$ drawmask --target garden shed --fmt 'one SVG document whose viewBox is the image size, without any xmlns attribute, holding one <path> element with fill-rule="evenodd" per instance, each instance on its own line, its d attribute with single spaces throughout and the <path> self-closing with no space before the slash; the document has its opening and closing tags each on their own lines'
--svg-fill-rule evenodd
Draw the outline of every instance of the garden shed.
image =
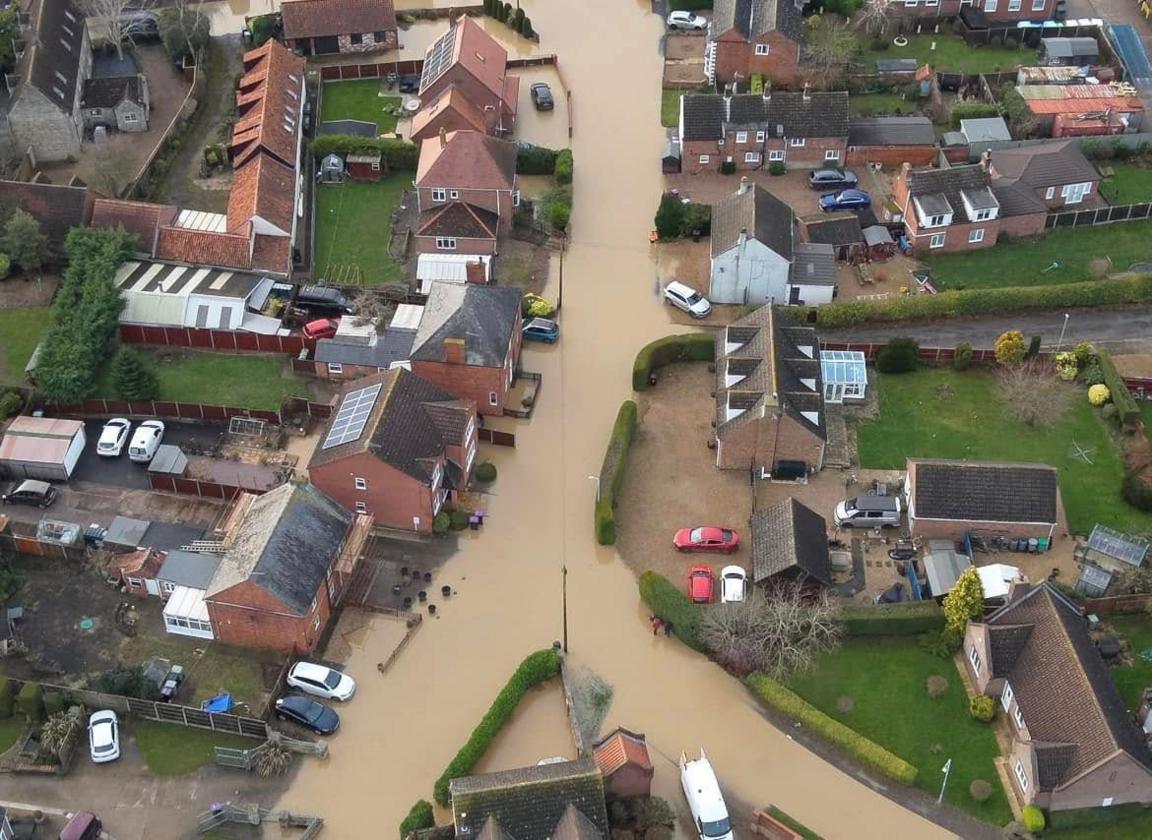
<svg viewBox="0 0 1152 840">
<path fill-rule="evenodd" d="M 865 399 L 867 387 L 867 372 L 864 354 L 860 351 L 826 350 L 820 352 L 821 371 L 824 385 L 824 394 L 825 402 L 835 404 L 843 403 L 845 399 L 860 400 Z"/>
<path fill-rule="evenodd" d="M 354 180 L 372 182 L 380 180 L 382 170 L 382 155 L 378 152 L 373 153 L 349 154 L 345 162 L 345 170 L 348 176 Z"/>
<path fill-rule="evenodd" d="M 338 183 L 343 181 L 345 173 L 344 162 L 337 154 L 332 153 L 325 156 L 321 161 L 319 173 L 321 182 L 326 183 Z"/>
<path fill-rule="evenodd" d="M 47 481 L 68 481 L 87 442 L 83 423 L 77 420 L 40 417 L 19 416 L 13 419 L 0 441 L 0 464 L 11 477 L 19 479 L 39 479 Z"/>
<path fill-rule="evenodd" d="M 1150 545 L 1144 538 L 1125 534 L 1097 523 L 1090 534 L 1084 554 L 1085 561 L 1113 572 L 1121 572 L 1127 569 L 1142 567 Z"/>
<path fill-rule="evenodd" d="M 1089 37 L 1056 37 L 1041 39 L 1040 60 L 1043 64 L 1050 66 L 1075 66 L 1094 65 L 1098 63 L 1100 55 L 1099 46 L 1095 38 Z"/>
<path fill-rule="evenodd" d="M 966 555 L 956 551 L 955 543 L 946 539 L 934 539 L 928 541 L 924 562 L 927 585 L 932 598 L 941 598 L 951 591 L 960 576 L 971 565 L 971 559 Z"/>
</svg>

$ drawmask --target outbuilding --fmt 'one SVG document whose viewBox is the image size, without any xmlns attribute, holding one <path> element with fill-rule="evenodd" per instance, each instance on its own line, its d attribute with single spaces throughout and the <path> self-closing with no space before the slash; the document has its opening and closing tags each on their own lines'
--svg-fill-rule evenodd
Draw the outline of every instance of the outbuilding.
<svg viewBox="0 0 1152 840">
<path fill-rule="evenodd" d="M 1089 37 L 1054 37 L 1041 40 L 1040 62 L 1049 66 L 1069 66 L 1078 67 L 1098 64 L 1100 56 L 1099 46 L 1095 38 Z"/>
<path fill-rule="evenodd" d="M 122 264 L 113 280 L 126 304 L 120 315 L 120 322 L 153 326 L 180 326 L 207 329 L 238 330 L 274 334 L 281 328 L 280 320 L 260 315 L 275 282 L 271 277 L 256 273 L 169 263 L 132 260 Z"/>
<path fill-rule="evenodd" d="M 86 443 L 84 426 L 81 421 L 54 418 L 19 416 L 12 420 L 0 441 L 0 465 L 14 478 L 26 478 L 50 481 L 69 481 Z"/>
</svg>

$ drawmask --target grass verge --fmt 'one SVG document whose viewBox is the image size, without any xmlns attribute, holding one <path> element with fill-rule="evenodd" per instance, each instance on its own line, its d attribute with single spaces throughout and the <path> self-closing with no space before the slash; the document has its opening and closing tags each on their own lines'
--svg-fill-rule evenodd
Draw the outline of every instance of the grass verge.
<svg viewBox="0 0 1152 840">
<path fill-rule="evenodd" d="M 393 212 L 401 202 L 405 187 L 411 183 L 411 173 L 397 173 L 375 183 L 350 182 L 317 185 L 315 202 L 315 269 L 318 277 L 342 284 L 373 286 L 401 279 L 402 268 L 389 254 Z"/>
<path fill-rule="evenodd" d="M 321 122 L 348 119 L 376 123 L 378 133 L 390 133 L 396 131 L 397 117 L 387 111 L 400 106 L 402 99 L 398 96 L 380 96 L 381 81 L 377 79 L 325 82 L 322 99 Z"/>
<path fill-rule="evenodd" d="M 132 726 L 141 755 L 151 773 L 157 776 L 173 776 L 186 775 L 214 762 L 214 746 L 242 749 L 253 749 L 261 743 L 258 739 L 220 733 L 145 720 L 135 720 Z"/>
<path fill-rule="evenodd" d="M 12 717 L 0 719 L 0 755 L 12 747 L 23 730 L 25 725 L 23 715 L 18 710 L 14 710 Z"/>
<path fill-rule="evenodd" d="M 864 117 L 877 116 L 904 115 L 914 114 L 917 109 L 915 105 L 904 100 L 899 93 L 872 93 L 852 96 L 850 100 L 851 115 Z"/>
</svg>

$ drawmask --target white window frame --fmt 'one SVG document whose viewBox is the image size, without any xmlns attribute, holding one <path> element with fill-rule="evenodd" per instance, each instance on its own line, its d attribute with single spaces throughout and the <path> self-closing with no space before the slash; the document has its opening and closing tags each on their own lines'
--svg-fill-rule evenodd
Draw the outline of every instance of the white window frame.
<svg viewBox="0 0 1152 840">
<path fill-rule="evenodd" d="M 769 162 L 785 162 L 785 150 L 773 149 L 775 150 L 769 150 L 768 157 Z"/>
<path fill-rule="evenodd" d="M 757 131 L 756 136 L 756 142 L 761 143 L 765 142 L 766 136 L 765 131 Z"/>
<path fill-rule="evenodd" d="M 489 391 L 489 405 L 494 407 L 499 405 L 499 397 L 498 393 L 494 391 Z"/>
<path fill-rule="evenodd" d="M 366 503 L 362 501 L 356 501 L 355 504 L 355 512 L 359 514 L 367 514 L 367 510 Z"/>
<path fill-rule="evenodd" d="M 465 430 L 463 438 L 464 442 L 466 443 L 472 440 L 476 426 L 476 421 L 474 416 L 470 418 Z"/>
<path fill-rule="evenodd" d="M 449 193 L 449 198 L 452 200 L 458 200 L 460 195 L 458 190 L 450 190 Z"/>
<path fill-rule="evenodd" d="M 1055 186 L 1051 186 L 1047 188 L 1045 195 L 1045 200 L 1050 200 L 1054 199 L 1055 195 Z"/>
<path fill-rule="evenodd" d="M 794 148 L 803 148 L 806 144 L 806 138 L 790 138 L 789 145 Z"/>
<path fill-rule="evenodd" d="M 770 54 L 770 44 L 765 44 L 759 43 L 755 45 L 755 56 L 766 56 Z"/>
<path fill-rule="evenodd" d="M 1021 710 L 1018 702 L 1013 714 L 1014 719 L 1016 723 L 1018 729 L 1024 729 L 1024 722 Z"/>
<path fill-rule="evenodd" d="M 937 234 L 933 234 L 930 239 L 929 243 L 929 247 L 933 249 L 942 248 L 946 242 L 946 234 L 942 233 Z"/>
<path fill-rule="evenodd" d="M 1021 761 L 1017 759 L 1014 764 L 1014 771 L 1018 782 L 1021 787 L 1022 791 L 1027 791 L 1029 784 L 1028 777 Z"/>
<path fill-rule="evenodd" d="M 320 625 L 320 617 L 318 613 L 314 618 L 313 625 L 313 630 L 318 632 Z"/>
<path fill-rule="evenodd" d="M 512 193 L 512 206 L 517 209 L 520 205 L 521 195 L 518 190 Z"/>
<path fill-rule="evenodd" d="M 457 250 L 457 239 L 454 237 L 436 237 L 436 248 L 439 250 Z"/>
<path fill-rule="evenodd" d="M 968 240 L 969 244 L 974 244 L 982 242 L 984 239 L 984 235 L 985 229 L 981 228 L 970 230 Z"/>
<path fill-rule="evenodd" d="M 925 5 L 928 7 L 933 7 L 938 6 L 940 0 L 925 0 Z"/>
<path fill-rule="evenodd" d="M 914 8 L 918 5 L 918 0 L 905 0 L 904 4 L 906 8 Z"/>
<path fill-rule="evenodd" d="M 699 164 L 706 165 L 710 163 L 710 155 L 705 154 L 701 154 L 699 157 Z"/>
<path fill-rule="evenodd" d="M 1002 707 L 1006 713 L 1009 710 L 1014 699 L 1014 693 L 1009 682 L 1006 679 L 1000 698 Z"/>
<path fill-rule="evenodd" d="M 735 135 L 735 140 L 736 144 L 742 144 L 747 143 L 748 133 L 747 131 L 738 131 Z"/>
<path fill-rule="evenodd" d="M 997 10 L 998 0 L 984 0 L 983 11 L 988 12 L 995 13 Z"/>
<path fill-rule="evenodd" d="M 431 197 L 433 202 L 440 203 L 447 201 L 447 191 L 443 188 L 433 188 L 431 191 Z"/>
<path fill-rule="evenodd" d="M 841 157 L 839 149 L 826 149 L 824 158 L 826 162 L 835 161 L 839 161 Z"/>
<path fill-rule="evenodd" d="M 1046 6 L 1046 0 L 1032 0 L 1032 11 L 1043 11 Z"/>
<path fill-rule="evenodd" d="M 123 118 L 126 123 L 132 123 L 138 121 L 138 116 L 133 113 L 123 113 Z"/>
<path fill-rule="evenodd" d="M 170 594 L 174 592 L 175 586 L 174 582 L 168 581 L 161 581 L 161 587 L 163 592 Z"/>
<path fill-rule="evenodd" d="M 329 362 L 327 368 L 328 366 L 328 374 L 342 374 L 343 370 L 342 363 Z"/>
<path fill-rule="evenodd" d="M 942 214 L 929 216 L 926 221 L 924 226 L 930 228 L 944 226 L 946 221 L 947 216 Z"/>
<path fill-rule="evenodd" d="M 141 588 L 144 584 L 142 579 L 137 577 L 128 577 L 127 579 L 128 585 L 132 588 Z"/>
<path fill-rule="evenodd" d="M 367 482 L 364 477 L 356 476 L 354 479 L 354 485 L 356 490 L 367 490 Z"/>
<path fill-rule="evenodd" d="M 1022 4 L 1022 0 L 1009 0 L 1008 11 L 1013 12 L 1020 11 Z"/>
<path fill-rule="evenodd" d="M 977 647 L 974 645 L 970 648 L 969 655 L 969 660 L 976 672 L 979 672 L 981 667 L 981 659 L 979 651 Z"/>
<path fill-rule="evenodd" d="M 1091 186 L 1091 182 L 1080 182 L 1082 183 L 1068 184 L 1064 185 L 1061 190 L 1061 197 L 1065 199 L 1065 204 L 1068 205 L 1078 204 L 1082 202 L 1085 196 L 1089 194 Z"/>
<path fill-rule="evenodd" d="M 760 160 L 760 156 L 758 152 L 749 151 L 745 153 L 745 163 L 758 163 Z"/>
</svg>

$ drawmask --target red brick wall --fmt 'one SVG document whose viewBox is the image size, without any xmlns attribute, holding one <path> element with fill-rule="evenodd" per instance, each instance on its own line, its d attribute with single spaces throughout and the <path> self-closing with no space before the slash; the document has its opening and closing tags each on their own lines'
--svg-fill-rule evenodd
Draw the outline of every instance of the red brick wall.
<svg viewBox="0 0 1152 840">
<path fill-rule="evenodd" d="M 509 366 L 514 372 L 518 364 L 522 339 L 520 322 L 517 318 L 505 365 L 500 368 L 417 360 L 412 361 L 412 371 L 459 398 L 473 401 L 479 413 L 491 416 L 503 416 L 503 406 L 508 389 L 507 371 Z M 496 395 L 496 405 L 491 404 L 490 395 L 493 391 Z"/>
<path fill-rule="evenodd" d="M 826 151 L 833 149 L 839 152 L 839 158 L 834 162 L 842 164 L 846 154 L 846 141 L 842 138 L 806 138 L 804 147 L 792 147 L 787 139 L 767 137 L 763 142 L 756 142 L 757 132 L 750 130 L 744 143 L 736 143 L 737 131 L 727 132 L 723 148 L 715 141 L 685 141 L 682 145 L 682 172 L 693 174 L 700 172 L 719 172 L 723 161 L 731 157 L 738 172 L 765 169 L 770 165 L 769 150 L 784 150 L 786 167 L 795 169 L 814 168 L 835 163 L 824 158 Z M 745 162 L 746 152 L 757 152 L 760 160 L 753 162 Z M 706 165 L 699 162 L 699 155 L 709 155 L 709 161 Z"/>
<path fill-rule="evenodd" d="M 846 138 L 824 137 L 816 138 L 805 138 L 803 147 L 792 146 L 789 138 L 768 138 L 764 157 L 767 161 L 769 151 L 782 149 L 785 153 L 785 164 L 790 169 L 817 168 L 824 166 L 843 164 L 847 149 Z M 830 150 L 835 150 L 839 156 L 833 160 L 828 160 L 825 153 Z"/>
<path fill-rule="evenodd" d="M 939 150 L 933 146 L 859 146 L 848 148 L 846 165 L 861 166 L 871 163 L 880 163 L 884 168 L 899 169 L 905 161 L 915 167 L 931 166 L 935 161 Z M 965 163 L 967 158 L 965 151 Z"/>
<path fill-rule="evenodd" d="M 491 255 L 496 253 L 496 239 L 469 238 L 457 238 L 455 250 L 443 250 L 436 248 L 436 236 L 414 236 L 415 249 L 417 254 L 431 253 L 467 254 L 482 255 Z"/>
<path fill-rule="evenodd" d="M 1009 0 L 998 0 L 995 12 L 985 12 L 986 19 L 993 22 L 1012 22 L 1032 20 L 1037 21 L 1051 19 L 1055 5 L 1054 0 L 1045 0 L 1043 9 L 1039 11 L 1032 11 L 1032 0 L 1022 0 L 1020 9 L 1016 11 L 1009 11 Z M 960 0 L 940 0 L 939 5 L 929 6 L 922 1 L 916 7 L 907 7 L 901 2 L 894 8 L 893 17 L 910 17 L 927 18 L 956 17 L 962 8 Z M 984 9 L 984 3 L 980 2 L 979 8 Z"/>
<path fill-rule="evenodd" d="M 457 189 L 458 198 L 449 200 L 459 200 L 498 214 L 500 218 L 500 232 L 506 232 L 510 225 L 513 214 L 512 191 L 505 189 Z M 417 190 L 419 211 L 426 211 L 447 203 L 433 201 L 432 188 L 441 188 L 450 191 L 455 188 L 450 184 L 439 184 L 426 177 Z"/>
<path fill-rule="evenodd" d="M 621 797 L 644 796 L 650 795 L 653 770 L 647 770 L 632 764 L 627 764 L 605 778 L 605 787 L 610 794 Z"/>
<path fill-rule="evenodd" d="M 246 581 L 214 595 L 206 604 L 216 639 L 225 643 L 248 647 L 268 648 L 288 653 L 294 652 L 307 653 L 313 651 L 330 618 L 331 610 L 325 583 L 321 583 L 316 594 L 315 609 L 305 616 L 295 616 L 288 607 L 251 582 Z"/>
<path fill-rule="evenodd" d="M 374 516 L 377 525 L 404 530 L 414 530 L 413 517 L 420 517 L 420 532 L 430 532 L 432 527 L 432 491 L 428 485 L 388 465 L 369 453 L 359 453 L 330 463 L 310 468 L 308 472 L 311 482 L 349 510 L 357 511 L 356 502 L 363 502 L 368 513 Z M 356 477 L 365 478 L 367 490 L 356 490 L 355 481 Z"/>
<path fill-rule="evenodd" d="M 747 469 L 751 466 L 772 468 L 778 460 L 801 460 L 813 468 L 821 468 L 823 461 L 824 441 L 788 415 L 784 415 L 779 421 L 773 417 L 746 422 L 732 428 L 724 435 L 722 444 L 719 448 L 718 467 L 722 469 Z"/>
<path fill-rule="evenodd" d="M 977 531 L 1006 534 L 1015 537 L 1048 536 L 1048 526 L 1036 524 L 1032 525 L 1000 522 L 964 522 L 940 520 L 928 520 L 917 518 L 910 521 L 909 526 L 913 534 L 928 539 L 960 539 L 966 531 Z"/>
<path fill-rule="evenodd" d="M 1046 213 L 1036 213 L 1028 215 L 1006 217 L 1000 220 L 1000 231 L 1016 238 L 1031 238 L 1043 235 L 1045 229 Z"/>
<path fill-rule="evenodd" d="M 715 39 L 716 79 L 722 83 L 737 81 L 749 84 L 752 74 L 761 74 L 774 83 L 786 87 L 795 84 L 798 75 L 799 45 L 779 32 L 773 31 L 760 36 L 752 43 L 747 42 L 741 34 L 734 30 L 720 35 Z M 756 43 L 769 45 L 769 55 L 755 55 Z"/>
</svg>

